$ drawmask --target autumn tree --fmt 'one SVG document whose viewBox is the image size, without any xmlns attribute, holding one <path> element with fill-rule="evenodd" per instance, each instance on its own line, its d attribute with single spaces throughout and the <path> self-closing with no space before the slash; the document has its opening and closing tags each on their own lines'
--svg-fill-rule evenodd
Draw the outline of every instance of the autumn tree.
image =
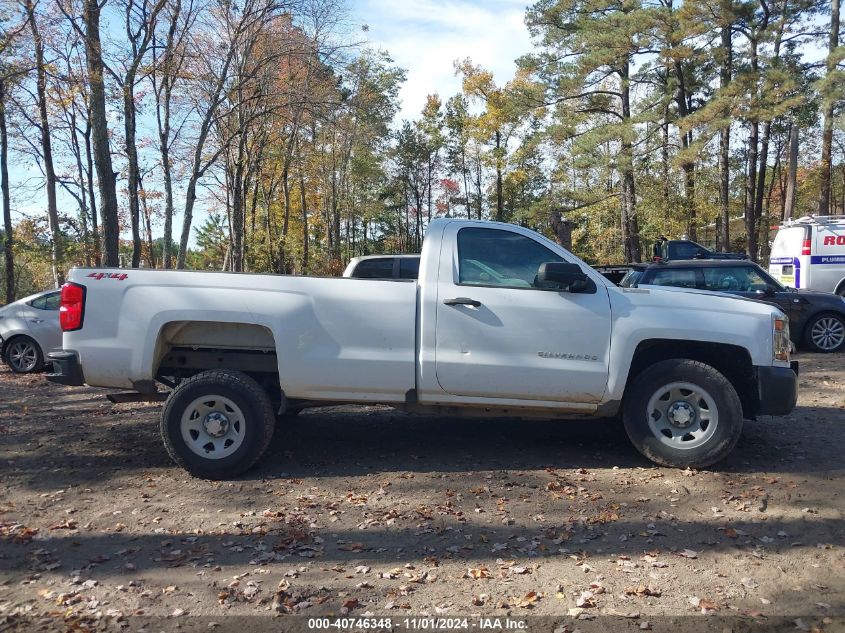
<svg viewBox="0 0 845 633">
<path fill-rule="evenodd" d="M 597 3 L 586 3 L 581 0 L 541 0 L 528 9 L 526 21 L 532 34 L 540 38 L 541 50 L 527 59 L 526 64 L 546 86 L 546 103 L 557 107 L 556 116 L 579 120 L 582 127 L 590 129 L 596 140 L 611 139 L 619 148 L 615 162 L 621 178 L 621 227 L 625 258 L 630 261 L 640 261 L 641 257 L 637 200 L 634 145 L 637 140 L 632 86 L 636 81 L 635 68 L 643 56 L 652 53 L 652 38 L 654 15 L 652 8 L 638 1 L 603 0 Z M 613 123 L 607 126 L 603 117 L 609 118 Z"/>
</svg>

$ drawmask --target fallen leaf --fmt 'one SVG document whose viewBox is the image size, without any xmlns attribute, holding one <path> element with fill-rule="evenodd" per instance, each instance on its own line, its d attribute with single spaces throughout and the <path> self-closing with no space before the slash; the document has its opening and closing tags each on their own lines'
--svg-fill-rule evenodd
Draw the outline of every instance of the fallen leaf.
<svg viewBox="0 0 845 633">
<path fill-rule="evenodd" d="M 650 584 L 640 584 L 634 587 L 629 587 L 624 590 L 625 595 L 648 596 L 657 597 L 661 597 L 661 590 L 658 588 Z"/>
<path fill-rule="evenodd" d="M 525 608 L 531 608 L 540 598 L 539 594 L 535 591 L 530 591 L 520 598 L 513 598 L 513 600 L 518 607 Z"/>
<path fill-rule="evenodd" d="M 493 577 L 489 570 L 484 566 L 477 568 L 468 568 L 467 573 L 465 576 L 476 580 L 481 579 L 488 579 Z"/>
<path fill-rule="evenodd" d="M 591 608 L 596 606 L 596 601 L 594 597 L 594 593 L 591 591 L 583 591 L 577 599 L 576 602 L 576 606 L 582 608 Z"/>
<path fill-rule="evenodd" d="M 350 598 L 343 602 L 341 609 L 341 614 L 346 615 L 352 610 L 360 606 L 360 604 L 358 600 L 354 598 Z"/>
</svg>

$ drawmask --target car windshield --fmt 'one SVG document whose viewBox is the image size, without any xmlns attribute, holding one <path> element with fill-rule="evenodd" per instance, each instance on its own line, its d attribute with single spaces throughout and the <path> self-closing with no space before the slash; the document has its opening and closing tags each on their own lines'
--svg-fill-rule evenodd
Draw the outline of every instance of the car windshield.
<svg viewBox="0 0 845 633">
<path fill-rule="evenodd" d="M 642 275 L 643 271 L 638 269 L 630 269 L 625 275 L 619 283 L 619 287 L 626 287 L 628 288 L 635 287 Z"/>
</svg>

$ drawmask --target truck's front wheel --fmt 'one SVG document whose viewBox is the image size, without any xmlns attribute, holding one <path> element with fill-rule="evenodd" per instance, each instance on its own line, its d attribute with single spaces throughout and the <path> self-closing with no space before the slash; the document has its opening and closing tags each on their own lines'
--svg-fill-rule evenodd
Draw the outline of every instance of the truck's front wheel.
<svg viewBox="0 0 845 633">
<path fill-rule="evenodd" d="M 628 388 L 623 405 L 623 419 L 628 436 L 638 451 L 651 460 L 661 465 L 681 468 L 692 467 L 706 467 L 723 459 L 732 451 L 740 436 L 743 420 L 741 403 L 733 386 L 722 374 L 709 365 L 685 359 L 670 359 L 655 364 L 642 372 Z"/>
<path fill-rule="evenodd" d="M 224 479 L 237 476 L 255 464 L 266 450 L 272 437 L 275 422 L 273 410 L 269 397 L 257 382 L 242 372 L 222 370 L 211 370 L 196 375 L 182 382 L 170 395 L 162 413 L 160 428 L 165 447 L 173 460 L 195 476 L 211 479 Z"/>
</svg>

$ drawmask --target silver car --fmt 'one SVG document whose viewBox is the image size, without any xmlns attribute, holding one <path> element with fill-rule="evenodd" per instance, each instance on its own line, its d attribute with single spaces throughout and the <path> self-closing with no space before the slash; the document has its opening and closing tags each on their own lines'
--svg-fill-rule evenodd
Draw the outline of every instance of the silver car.
<svg viewBox="0 0 845 633">
<path fill-rule="evenodd" d="M 0 355 L 14 373 L 29 373 L 42 370 L 47 353 L 62 348 L 62 333 L 59 322 L 60 290 L 56 289 L 32 295 L 0 308 Z"/>
</svg>

